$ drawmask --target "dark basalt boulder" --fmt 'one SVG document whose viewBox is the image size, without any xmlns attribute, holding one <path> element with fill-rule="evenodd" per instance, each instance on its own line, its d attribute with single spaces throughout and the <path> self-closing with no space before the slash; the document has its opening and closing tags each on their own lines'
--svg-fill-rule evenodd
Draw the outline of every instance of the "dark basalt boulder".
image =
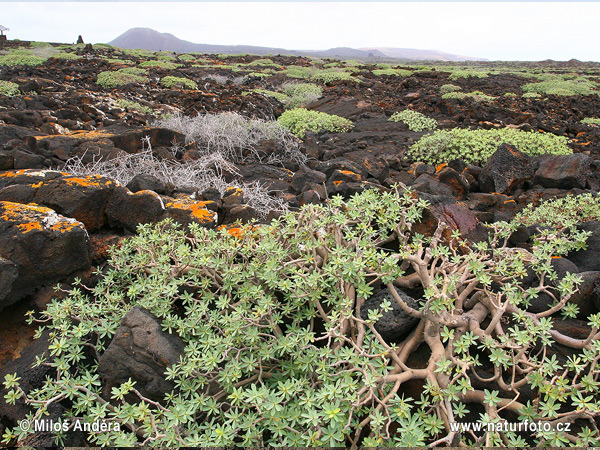
<svg viewBox="0 0 600 450">
<path fill-rule="evenodd" d="M 168 367 L 178 362 L 184 351 L 185 345 L 180 338 L 163 331 L 160 320 L 147 310 L 141 307 L 135 307 L 124 316 L 111 342 L 99 360 L 98 371 L 103 381 L 103 396 L 108 399 L 111 394 L 111 389 L 125 382 L 130 378 L 136 382 L 135 386 L 141 394 L 155 401 L 162 401 L 165 393 L 172 391 L 175 387 L 174 382 L 165 380 L 165 372 Z"/>
<path fill-rule="evenodd" d="M 578 230 L 588 231 L 592 233 L 588 238 L 586 242 L 586 248 L 587 249 L 569 253 L 568 258 L 577 265 L 580 271 L 600 271 L 600 221 L 590 221 L 577 226 Z"/>
<path fill-rule="evenodd" d="M 392 342 L 397 341 L 409 334 L 415 328 L 419 321 L 419 319 L 410 316 L 400 307 L 386 286 L 365 301 L 361 309 L 361 317 L 364 321 L 368 318 L 370 310 L 381 311 L 381 304 L 386 300 L 390 302 L 392 310 L 384 313 L 382 317 L 376 322 L 374 326 L 376 330 L 386 342 Z M 419 309 L 419 305 L 414 299 L 404 292 L 396 288 L 396 292 L 404 301 L 409 306 L 414 309 Z"/>
<path fill-rule="evenodd" d="M 589 156 L 579 153 L 562 156 L 552 156 L 541 158 L 539 168 L 536 170 L 533 182 L 547 188 L 554 188 L 567 189 L 578 188 L 582 189 L 586 187 L 587 178 L 592 174 L 591 166 L 592 160 Z"/>
<path fill-rule="evenodd" d="M 51 209 L 39 206 L 8 202 L 0 202 L 0 254 L 15 265 L 19 272 L 15 279 L 11 265 L 5 263 L 2 268 L 2 278 L 5 285 L 10 285 L 10 290 L 0 290 L 0 309 L 13 303 L 43 285 L 56 282 L 77 271 L 88 269 L 91 264 L 89 237 L 82 223 L 59 215 Z"/>
<path fill-rule="evenodd" d="M 501 144 L 494 154 L 487 161 L 479 177 L 479 184 L 482 192 L 494 192 L 504 194 L 510 194 L 520 185 L 534 176 L 534 170 L 533 161 L 530 157 L 519 151 L 513 146 L 506 144 Z"/>
<path fill-rule="evenodd" d="M 164 203 L 158 194 L 152 191 L 146 190 L 132 193 L 126 188 L 122 186 L 117 186 L 113 191 L 107 202 L 106 210 L 106 215 L 110 226 L 123 228 L 134 233 L 139 224 L 152 223 L 158 222 L 164 218 L 166 211 Z"/>
</svg>

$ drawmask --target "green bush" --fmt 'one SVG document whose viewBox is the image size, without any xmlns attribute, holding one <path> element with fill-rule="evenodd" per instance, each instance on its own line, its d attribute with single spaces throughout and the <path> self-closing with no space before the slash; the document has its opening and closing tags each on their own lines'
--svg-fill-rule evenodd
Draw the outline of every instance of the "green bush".
<svg viewBox="0 0 600 450">
<path fill-rule="evenodd" d="M 287 66 L 284 73 L 287 77 L 304 79 L 308 79 L 314 74 L 317 69 L 313 67 L 295 66 Z"/>
<path fill-rule="evenodd" d="M 196 57 L 192 55 L 188 54 L 178 55 L 178 59 L 182 61 L 196 61 Z"/>
<path fill-rule="evenodd" d="M 342 117 L 321 112 L 308 110 L 303 108 L 298 108 L 286 111 L 278 118 L 278 122 L 283 126 L 299 137 L 303 137 L 307 131 L 314 132 L 326 131 L 333 132 L 346 132 L 354 127 L 351 121 Z"/>
<path fill-rule="evenodd" d="M 468 78 L 479 78 L 479 79 L 488 77 L 488 72 L 469 70 L 456 70 L 449 75 L 449 79 L 455 81 L 461 78 L 467 79 Z"/>
<path fill-rule="evenodd" d="M 160 84 L 168 88 L 172 88 L 174 86 L 178 84 L 182 84 L 185 88 L 190 89 L 196 89 L 198 84 L 194 81 L 183 77 L 167 76 L 160 79 Z"/>
<path fill-rule="evenodd" d="M 247 64 L 247 66 L 255 66 L 274 67 L 280 67 L 278 64 L 274 63 L 271 59 L 265 58 L 263 59 L 257 59 Z"/>
<path fill-rule="evenodd" d="M 377 76 L 386 75 L 390 76 L 394 76 L 407 77 L 413 74 L 414 72 L 409 70 L 403 69 L 395 69 L 390 68 L 386 69 L 376 69 L 372 71 L 373 74 Z"/>
<path fill-rule="evenodd" d="M 528 132 L 517 130 L 511 128 L 484 130 L 455 129 L 449 130 L 439 130 L 429 135 L 424 136 L 407 151 L 407 156 L 414 161 L 419 161 L 431 164 L 445 163 L 455 159 L 461 159 L 470 164 L 484 164 L 487 160 L 497 149 L 500 144 L 505 143 L 513 145 L 522 152 L 532 156 L 537 156 L 547 154 L 562 155 L 571 154 L 572 150 L 567 145 L 568 141 L 566 137 L 546 133 Z"/>
<path fill-rule="evenodd" d="M 13 96 L 21 94 L 19 88 L 18 84 L 7 81 L 4 81 L 0 80 L 0 95 Z"/>
<path fill-rule="evenodd" d="M 128 69 L 123 69 L 116 71 L 105 71 L 98 74 L 96 83 L 105 88 L 114 88 L 132 83 L 137 84 L 145 83 L 149 82 L 148 77 L 141 75 L 129 73 Z"/>
<path fill-rule="evenodd" d="M 318 70 L 313 73 L 310 78 L 311 80 L 324 82 L 322 83 L 326 84 L 330 84 L 336 81 L 359 81 L 348 72 L 330 69 L 328 70 Z"/>
<path fill-rule="evenodd" d="M 596 194 L 586 193 L 578 195 L 569 195 L 565 197 L 557 199 L 543 201 L 537 206 L 530 204 L 522 211 L 516 215 L 512 222 L 519 225 L 523 225 L 527 226 L 538 225 L 556 228 L 569 228 L 581 223 L 592 221 L 600 221 L 600 197 Z"/>
<path fill-rule="evenodd" d="M 527 92 L 522 95 L 523 98 L 542 98 L 542 95 L 539 94 L 535 92 Z"/>
<path fill-rule="evenodd" d="M 118 106 L 124 109 L 136 111 L 143 114 L 149 115 L 153 114 L 153 110 L 147 106 L 142 105 L 137 102 L 124 99 L 118 99 L 117 102 Z"/>
<path fill-rule="evenodd" d="M 47 59 L 47 57 L 37 56 L 31 53 L 22 53 L 12 52 L 5 55 L 0 55 L 0 66 L 36 66 L 44 63 Z"/>
<path fill-rule="evenodd" d="M 287 108 L 296 108 L 306 106 L 321 97 L 323 92 L 323 88 L 313 83 L 287 83 L 282 86 L 284 94 L 289 98 L 285 103 Z"/>
<path fill-rule="evenodd" d="M 600 125 L 600 118 L 589 118 L 589 117 L 581 120 L 581 123 L 584 124 Z"/>
<path fill-rule="evenodd" d="M 462 88 L 456 85 L 452 84 L 445 84 L 440 87 L 440 93 L 442 94 L 446 94 L 454 92 L 457 92 L 462 90 Z"/>
<path fill-rule="evenodd" d="M 138 67 L 143 68 L 152 68 L 171 69 L 175 69 L 182 66 L 180 65 L 182 64 L 178 64 L 167 61 L 147 61 L 140 63 Z"/>
<path fill-rule="evenodd" d="M 465 446 L 554 447 L 570 443 L 582 447 L 597 447 L 599 435 L 594 421 L 598 410 L 600 345 L 597 339 L 600 315 L 589 316 L 589 336 L 572 338 L 556 327 L 550 313 L 572 318 L 578 307 L 568 302 L 582 278 L 569 273 L 556 288 L 547 281 L 556 276 L 550 260 L 584 244 L 584 234 L 554 232 L 536 240 L 530 252 L 503 246 L 514 227 L 504 222 L 490 226 L 489 240 L 470 246 L 441 222 L 439 232 L 428 238 L 412 230 L 427 204 L 408 191 L 383 193 L 368 190 L 346 201 L 334 196 L 326 206 L 309 205 L 266 226 L 246 225 L 231 232 L 211 230 L 192 225 L 185 231 L 168 222 L 140 226 L 137 235 L 112 248 L 110 262 L 93 287 L 74 287 L 64 299 L 52 301 L 37 319 L 49 333 L 49 351 L 38 359 L 52 370 L 39 389 L 25 391 L 17 374 L 5 376 L 6 403 L 26 402 L 32 409 L 29 421 L 40 420 L 52 407 L 65 409 L 65 416 L 89 422 L 108 420 L 120 430 L 86 432 L 87 441 L 95 446 L 132 447 L 152 443 L 152 447 L 383 447 Z M 146 399 L 132 380 L 106 392 L 97 370 L 98 359 L 105 351 L 124 316 L 135 307 L 143 307 L 156 316 L 165 331 L 181 338 L 185 346 L 179 361 L 166 369 L 166 377 L 177 387 L 157 401 Z M 562 430 L 531 432 L 529 427 L 498 432 L 488 430 L 456 434 L 451 424 L 464 421 L 556 424 L 558 414 L 561 421 L 574 424 L 569 434 Z M 416 320 L 413 333 L 395 343 L 383 338 L 376 325 L 392 308 L 392 303 Z M 542 315 L 526 311 L 532 299 L 551 289 L 557 301 Z M 17 428 L 4 431 L 3 443 L 26 442 L 35 429 Z M 418 286 L 421 293 L 413 304 L 398 294 L 394 284 Z M 367 308 L 366 301 L 381 285 L 393 298 Z M 515 279 L 532 267 L 535 288 L 522 289 Z M 57 432 L 59 446 L 66 433 Z"/>
<path fill-rule="evenodd" d="M 435 129 L 437 126 L 437 120 L 428 117 L 421 113 L 411 110 L 406 109 L 400 112 L 396 112 L 390 117 L 389 121 L 402 122 L 408 126 L 409 130 L 416 132 L 426 131 Z"/>
<path fill-rule="evenodd" d="M 589 81 L 584 79 L 572 81 L 574 80 L 553 79 L 555 80 L 552 80 L 533 83 L 528 83 L 522 86 L 522 90 L 526 93 L 535 93 L 543 95 L 574 96 L 572 95 L 590 95 L 594 93 L 595 83 Z"/>
<path fill-rule="evenodd" d="M 469 93 L 457 92 L 449 92 L 442 95 L 442 99 L 464 99 L 468 98 L 472 99 L 477 102 L 490 102 L 494 101 L 497 97 L 490 96 L 482 92 L 478 91 L 474 91 Z"/>
<path fill-rule="evenodd" d="M 134 67 L 129 67 L 125 68 L 119 69 L 119 73 L 127 74 L 131 75 L 146 76 L 148 75 L 148 71 L 145 69 L 138 68 Z"/>
<path fill-rule="evenodd" d="M 69 60 L 78 60 L 82 58 L 82 56 L 71 53 L 66 52 L 62 52 L 51 56 L 53 57 L 52 58 L 58 59 Z"/>
</svg>

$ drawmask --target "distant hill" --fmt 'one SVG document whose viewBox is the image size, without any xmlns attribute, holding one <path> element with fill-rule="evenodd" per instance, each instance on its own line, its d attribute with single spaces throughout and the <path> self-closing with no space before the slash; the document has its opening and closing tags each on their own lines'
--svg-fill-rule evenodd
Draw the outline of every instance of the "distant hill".
<svg viewBox="0 0 600 450">
<path fill-rule="evenodd" d="M 162 33 L 149 28 L 132 28 L 108 43 L 112 46 L 129 49 L 145 49 L 153 51 L 172 51 L 182 53 L 190 52 L 207 53 L 238 54 L 246 53 L 259 55 L 274 54 L 331 58 L 396 58 L 416 60 L 423 60 L 428 59 L 450 61 L 475 60 L 486 60 L 482 58 L 465 57 L 434 50 L 401 49 L 397 48 L 365 48 L 357 49 L 345 47 L 341 47 L 324 50 L 292 50 L 280 48 L 243 45 L 226 45 L 200 44 L 182 40 L 169 33 Z"/>
<path fill-rule="evenodd" d="M 372 48 L 361 48 L 358 50 L 377 52 L 383 53 L 386 57 L 414 60 L 428 60 L 451 61 L 489 61 L 485 58 L 456 55 L 436 50 L 425 50 L 406 48 L 370 47 Z"/>
</svg>

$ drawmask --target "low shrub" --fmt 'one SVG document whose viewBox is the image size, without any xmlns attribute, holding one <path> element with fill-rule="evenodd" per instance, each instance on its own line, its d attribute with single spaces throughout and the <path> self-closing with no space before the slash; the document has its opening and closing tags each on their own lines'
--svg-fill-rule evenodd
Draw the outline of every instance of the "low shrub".
<svg viewBox="0 0 600 450">
<path fill-rule="evenodd" d="M 320 98 L 322 94 L 323 90 L 320 86 L 312 83 L 285 83 L 282 87 L 283 92 L 278 92 L 266 90 L 258 89 L 252 91 L 265 94 L 277 99 L 288 109 L 292 109 L 306 106 Z"/>
<path fill-rule="evenodd" d="M 399 112 L 395 112 L 389 119 L 389 121 L 397 122 L 401 122 L 407 125 L 410 131 L 419 132 L 431 130 L 435 129 L 438 125 L 436 120 L 416 111 L 407 109 Z"/>
<path fill-rule="evenodd" d="M 196 57 L 192 55 L 188 54 L 182 54 L 184 55 L 179 55 L 178 58 L 179 60 L 188 62 L 192 61 L 196 61 Z"/>
<path fill-rule="evenodd" d="M 522 95 L 523 98 L 542 98 L 542 95 L 539 94 L 535 92 L 527 92 Z"/>
<path fill-rule="evenodd" d="M 149 115 L 153 114 L 153 110 L 149 107 L 134 101 L 124 99 L 120 99 L 116 101 L 118 106 L 124 109 L 131 110 L 144 114 Z"/>
<path fill-rule="evenodd" d="M 470 98 L 477 102 L 490 102 L 494 101 L 497 97 L 490 96 L 482 92 L 478 91 L 474 91 L 469 93 L 457 92 L 449 92 L 442 95 L 442 99 L 465 99 Z"/>
<path fill-rule="evenodd" d="M 333 132 L 346 132 L 354 127 L 351 121 L 342 117 L 321 112 L 308 110 L 303 108 L 298 108 L 286 111 L 278 118 L 278 122 L 298 137 L 303 137 L 307 131 L 314 132 L 326 131 Z"/>
<path fill-rule="evenodd" d="M 538 225 L 556 228 L 566 228 L 573 227 L 578 224 L 591 221 L 600 221 L 600 198 L 597 194 L 585 193 L 578 195 L 567 195 L 566 197 L 544 201 L 536 206 L 530 204 L 522 211 L 515 216 L 512 222 L 518 225 L 523 225 L 527 226 Z"/>
<path fill-rule="evenodd" d="M 139 64 L 138 67 L 143 68 L 150 68 L 171 69 L 175 69 L 182 66 L 180 65 L 182 64 L 178 64 L 167 61 L 146 61 Z"/>
<path fill-rule="evenodd" d="M 52 58 L 56 59 L 69 60 L 78 60 L 82 58 L 82 56 L 72 53 L 66 52 L 62 52 L 52 56 Z"/>
<path fill-rule="evenodd" d="M 96 83 L 105 88 L 110 89 L 129 84 L 140 84 L 149 82 L 148 77 L 132 73 L 129 73 L 128 69 L 121 69 L 117 71 L 105 71 L 98 74 Z"/>
<path fill-rule="evenodd" d="M 13 96 L 21 94 L 19 88 L 18 84 L 7 81 L 4 81 L 0 80 L 0 95 Z"/>
<path fill-rule="evenodd" d="M 583 124 L 594 125 L 600 125 L 600 118 L 592 118 L 588 117 L 581 120 L 582 125 Z"/>
<path fill-rule="evenodd" d="M 265 58 L 261 59 L 257 59 L 245 65 L 250 66 L 254 66 L 273 67 L 280 67 L 278 64 L 274 63 L 271 59 Z"/>
<path fill-rule="evenodd" d="M 547 281 L 555 277 L 551 259 L 583 244 L 586 236 L 559 232 L 535 241 L 530 252 L 504 246 L 514 227 L 503 222 L 490 226 L 489 240 L 470 245 L 442 222 L 433 237 L 413 232 L 427 205 L 410 191 L 384 193 L 368 190 L 346 201 L 336 196 L 325 205 L 308 205 L 265 226 L 245 225 L 232 232 L 191 226 L 185 230 L 169 222 L 139 226 L 137 234 L 111 249 L 111 259 L 93 287 L 78 286 L 51 302 L 36 320 L 49 332 L 49 351 L 39 359 L 57 374 L 43 380 L 40 389 L 28 390 L 15 373 L 5 376 L 6 403 L 25 402 L 31 406 L 30 422 L 42 419 L 50 408 L 64 408 L 66 417 L 79 417 L 85 424 L 109 418 L 113 429 L 86 432 L 86 440 L 100 447 L 136 447 L 152 442 L 155 447 L 440 447 L 561 447 L 570 442 L 579 447 L 597 447 L 599 435 L 595 422 L 599 398 L 600 314 L 589 316 L 589 328 L 581 338 L 569 337 L 550 315 L 573 317 L 576 306 L 568 302 L 582 281 L 580 276 L 568 273 L 556 288 Z M 184 341 L 180 360 L 165 370 L 165 377 L 177 387 L 152 401 L 143 395 L 143 388 L 130 380 L 108 391 L 96 368 L 124 316 L 135 307 L 143 307 L 156 317 L 165 331 Z M 409 335 L 392 340 L 381 335 L 379 325 L 384 315 L 396 317 L 402 314 L 415 322 Z M 556 301 L 541 315 L 527 311 L 531 301 L 551 289 Z M 34 428 L 6 429 L 2 441 L 7 445 L 27 441 Z M 534 288 L 524 289 L 515 279 L 533 268 Z M 456 433 L 457 423 L 475 421 L 484 426 L 469 433 Z M 367 307 L 367 300 L 382 287 L 390 298 Z M 395 285 L 417 287 L 414 301 L 400 294 Z M 502 433 L 484 424 L 518 422 L 525 427 L 504 426 Z M 574 424 L 569 432 L 555 426 L 557 422 Z M 60 446 L 65 433 L 57 432 L 57 442 Z M 532 430 L 531 423 L 540 424 L 537 432 Z"/>
<path fill-rule="evenodd" d="M 419 161 L 431 164 L 445 163 L 455 159 L 461 159 L 470 164 L 484 164 L 487 160 L 497 149 L 500 144 L 505 143 L 513 145 L 522 152 L 532 156 L 537 156 L 547 154 L 562 155 L 571 154 L 572 150 L 567 146 L 568 140 L 565 136 L 557 136 L 549 133 L 527 132 L 510 128 L 485 130 L 454 129 L 450 130 L 439 130 L 429 135 L 424 136 L 407 151 L 407 156 L 414 161 Z"/>
<path fill-rule="evenodd" d="M 196 89 L 198 84 L 194 81 L 187 78 L 182 77 L 168 76 L 161 78 L 160 83 L 161 85 L 167 88 L 171 88 L 179 84 L 183 85 L 186 89 Z"/>
<path fill-rule="evenodd" d="M 324 82 L 322 83 L 326 84 L 330 84 L 336 81 L 358 81 L 358 79 L 354 77 L 348 72 L 330 69 L 331 70 L 319 70 L 312 74 L 310 78 L 311 80 Z"/>
<path fill-rule="evenodd" d="M 452 84 L 445 84 L 440 87 L 440 94 L 444 94 L 461 91 L 463 89 L 462 88 L 456 85 Z"/>
<path fill-rule="evenodd" d="M 471 78 L 479 78 L 479 79 L 488 77 L 488 72 L 469 70 L 456 70 L 449 75 L 449 79 L 455 81 L 462 78 L 464 79 Z"/>
<path fill-rule="evenodd" d="M 48 58 L 41 56 L 37 56 L 33 54 L 11 52 L 10 54 L 0 55 L 0 66 L 36 66 L 44 63 Z"/>
<path fill-rule="evenodd" d="M 573 95 L 590 95 L 596 92 L 595 90 L 596 84 L 585 79 L 577 80 L 554 79 L 552 80 L 525 84 L 521 88 L 526 93 L 536 93 L 542 95 L 575 96 Z"/>
<path fill-rule="evenodd" d="M 414 72 L 409 70 L 403 69 L 397 69 L 389 68 L 387 69 L 376 69 L 371 72 L 375 75 L 378 76 L 384 75 L 391 76 L 407 77 L 413 74 Z"/>
<path fill-rule="evenodd" d="M 197 142 L 200 154 L 209 155 L 216 152 L 222 155 L 224 159 L 236 163 L 248 160 L 273 164 L 291 161 L 304 164 L 306 157 L 300 152 L 297 139 L 285 128 L 277 122 L 246 118 L 236 113 L 223 113 L 199 115 L 194 117 L 186 117 L 179 115 L 164 118 L 154 121 L 152 125 L 168 128 L 184 134 L 187 142 Z M 266 156 L 259 148 L 264 141 L 273 141 L 278 145 L 279 150 Z"/>
</svg>

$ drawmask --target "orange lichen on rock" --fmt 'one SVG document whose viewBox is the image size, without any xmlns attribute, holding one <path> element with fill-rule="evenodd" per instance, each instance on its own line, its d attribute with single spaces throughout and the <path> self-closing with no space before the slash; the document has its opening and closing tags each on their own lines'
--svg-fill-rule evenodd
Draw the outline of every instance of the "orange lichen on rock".
<svg viewBox="0 0 600 450">
<path fill-rule="evenodd" d="M 107 180 L 102 177 L 97 175 L 93 175 L 93 176 L 65 178 L 65 182 L 70 185 L 75 186 L 88 187 L 92 187 L 109 186 L 116 183 L 112 180 Z"/>
<path fill-rule="evenodd" d="M 343 182 L 341 181 L 337 180 L 332 183 L 337 186 L 341 184 Z"/>
<path fill-rule="evenodd" d="M 444 169 L 447 165 L 447 163 L 444 163 L 436 165 L 436 173 L 439 172 Z"/>
<path fill-rule="evenodd" d="M 27 169 L 19 169 L 21 170 L 11 171 L 5 171 L 1 173 L 0 172 L 0 177 L 11 177 L 9 178 L 15 177 L 19 175 L 21 175 L 25 173 Z"/>
<path fill-rule="evenodd" d="M 212 202 L 207 201 L 201 201 L 199 202 L 189 198 L 187 199 L 178 199 L 167 203 L 166 207 L 190 212 L 190 216 L 201 223 L 212 222 L 215 220 L 215 212 L 206 208 L 206 205 Z"/>
<path fill-rule="evenodd" d="M 29 222 L 17 225 L 17 228 L 24 233 L 27 233 L 34 230 L 39 230 L 39 231 L 43 230 L 43 229 L 42 225 L 38 222 Z"/>
</svg>

